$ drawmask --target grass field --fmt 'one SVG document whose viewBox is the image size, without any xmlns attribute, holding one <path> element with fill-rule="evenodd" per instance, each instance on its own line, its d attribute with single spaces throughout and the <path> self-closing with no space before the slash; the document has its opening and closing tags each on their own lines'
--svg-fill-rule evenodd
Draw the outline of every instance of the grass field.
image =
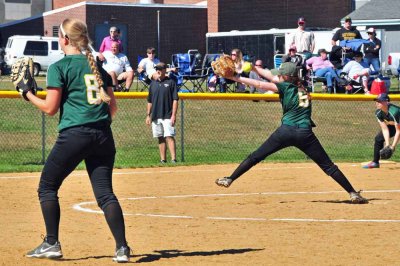
<svg viewBox="0 0 400 266">
<path fill-rule="evenodd" d="M 179 117 L 177 123 L 177 148 L 178 160 L 188 165 L 201 164 L 235 163 L 239 162 L 262 143 L 279 125 L 282 111 L 279 102 L 255 102 L 248 100 L 184 100 L 184 120 L 181 119 L 182 109 L 179 109 Z M 0 172 L 25 171 L 39 171 L 57 136 L 58 114 L 54 117 L 44 116 L 35 108 L 28 103 L 19 99 L 0 99 L 0 148 L 2 152 L 0 156 Z M 373 114 L 374 104 L 370 102 L 355 102 L 323 101 L 313 101 L 313 119 L 317 125 L 314 131 L 334 161 L 347 162 L 360 162 L 370 160 L 372 152 L 372 145 L 374 136 L 379 129 Z M 144 120 L 146 101 L 142 99 L 118 99 L 119 112 L 112 126 L 117 147 L 116 168 L 159 166 L 157 143 L 151 136 L 151 129 L 145 125 Z M 305 155 L 292 147 L 279 152 L 269 157 L 268 161 L 283 162 L 297 162 L 306 160 Z M 44 78 L 39 76 L 38 80 L 39 86 L 44 86 Z M 42 130 L 45 130 L 45 138 L 42 139 Z M 42 128 L 43 120 L 46 126 Z"/>
</svg>

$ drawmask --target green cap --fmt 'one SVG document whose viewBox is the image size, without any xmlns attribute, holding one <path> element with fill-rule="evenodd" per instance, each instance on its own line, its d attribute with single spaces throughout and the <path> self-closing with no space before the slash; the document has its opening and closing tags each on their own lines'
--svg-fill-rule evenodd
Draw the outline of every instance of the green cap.
<svg viewBox="0 0 400 266">
<path fill-rule="evenodd" d="M 271 72 L 274 75 L 285 75 L 295 77 L 299 76 L 298 75 L 298 71 L 295 64 L 291 62 L 284 62 L 286 63 L 282 63 L 278 69 L 272 69 Z"/>
</svg>

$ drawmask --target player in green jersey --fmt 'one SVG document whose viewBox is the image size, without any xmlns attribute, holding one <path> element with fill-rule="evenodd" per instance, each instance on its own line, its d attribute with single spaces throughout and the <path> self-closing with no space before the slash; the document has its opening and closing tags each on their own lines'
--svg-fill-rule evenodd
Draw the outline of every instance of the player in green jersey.
<svg viewBox="0 0 400 266">
<path fill-rule="evenodd" d="M 46 228 L 46 235 L 43 242 L 38 247 L 27 253 L 27 257 L 57 259 L 63 256 L 59 239 L 60 207 L 58 199 L 58 191 L 63 181 L 78 165 L 81 161 L 85 162 L 89 177 L 98 205 L 104 213 L 107 222 L 116 242 L 115 262 L 129 262 L 130 251 L 125 238 L 125 228 L 122 210 L 112 188 L 112 174 L 116 151 L 110 123 L 117 110 L 116 102 L 113 94 L 111 77 L 102 68 L 98 68 L 89 47 L 90 42 L 86 25 L 82 21 L 75 19 L 65 19 L 59 28 L 59 43 L 66 56 L 49 67 L 47 75 L 47 95 L 45 99 L 41 99 L 30 92 L 26 95 L 30 102 L 46 114 L 55 115 L 60 109 L 59 134 L 55 144 L 45 163 L 40 179 L 38 193 Z"/>
<path fill-rule="evenodd" d="M 380 150 L 385 146 L 389 146 L 394 151 L 399 141 L 400 137 L 400 107 L 390 103 L 390 97 L 385 93 L 380 93 L 375 100 L 376 102 L 376 108 L 375 115 L 382 130 L 376 135 L 374 145 L 374 152 L 372 161 L 362 166 L 362 168 L 369 169 L 376 168 L 380 168 L 379 158 L 380 160 Z M 390 143 L 390 138 L 394 137 L 391 145 Z"/>
<path fill-rule="evenodd" d="M 297 73 L 297 69 L 295 64 L 288 62 L 282 64 L 279 69 L 272 72 L 266 69 L 252 68 L 260 75 L 273 82 L 267 82 L 241 77 L 228 77 L 229 79 L 255 87 L 255 88 L 278 93 L 283 110 L 282 125 L 255 151 L 248 156 L 236 169 L 230 176 L 217 179 L 216 184 L 220 186 L 229 187 L 231 183 L 242 175 L 252 167 L 268 156 L 284 148 L 291 146 L 296 147 L 302 151 L 318 165 L 327 175 L 331 177 L 348 192 L 352 203 L 368 203 L 367 199 L 363 198 L 352 186 L 345 176 L 336 165 L 332 162 L 312 130 L 315 125 L 311 119 L 312 107 L 311 100 L 309 94 L 302 85 Z"/>
</svg>

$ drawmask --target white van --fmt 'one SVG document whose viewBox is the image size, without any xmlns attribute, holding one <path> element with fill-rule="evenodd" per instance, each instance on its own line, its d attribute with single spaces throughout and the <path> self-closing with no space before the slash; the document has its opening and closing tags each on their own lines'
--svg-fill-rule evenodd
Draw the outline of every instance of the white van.
<svg viewBox="0 0 400 266">
<path fill-rule="evenodd" d="M 5 50 L 5 61 L 9 68 L 15 61 L 15 60 L 21 57 L 26 56 L 32 57 L 34 64 L 34 74 L 38 75 L 40 71 L 46 71 L 49 65 L 59 60 L 64 57 L 64 53 L 59 45 L 57 37 L 44 37 L 36 35 L 29 36 L 25 35 L 15 35 L 8 38 L 8 41 Z"/>
</svg>

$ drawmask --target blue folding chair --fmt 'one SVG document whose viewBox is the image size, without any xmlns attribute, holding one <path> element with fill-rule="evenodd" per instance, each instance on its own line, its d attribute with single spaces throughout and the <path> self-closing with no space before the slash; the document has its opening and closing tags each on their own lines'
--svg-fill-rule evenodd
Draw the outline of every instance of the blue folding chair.
<svg viewBox="0 0 400 266">
<path fill-rule="evenodd" d="M 150 86 L 151 81 L 147 76 L 145 72 L 146 71 L 144 71 L 140 73 L 136 72 L 135 76 L 137 77 L 137 89 L 135 90 L 142 92 L 148 90 L 149 84 Z M 140 62 L 144 57 L 143 57 L 139 55 L 137 58 L 138 65 Z"/>
<path fill-rule="evenodd" d="M 204 71 L 203 72 L 201 56 L 198 50 L 190 50 L 186 53 L 173 54 L 171 60 L 171 67 L 177 67 L 177 73 L 172 74 L 176 77 L 177 85 L 181 91 L 190 92 L 197 92 L 199 91 L 204 92 L 203 85 L 207 78 L 209 74 Z"/>
</svg>

